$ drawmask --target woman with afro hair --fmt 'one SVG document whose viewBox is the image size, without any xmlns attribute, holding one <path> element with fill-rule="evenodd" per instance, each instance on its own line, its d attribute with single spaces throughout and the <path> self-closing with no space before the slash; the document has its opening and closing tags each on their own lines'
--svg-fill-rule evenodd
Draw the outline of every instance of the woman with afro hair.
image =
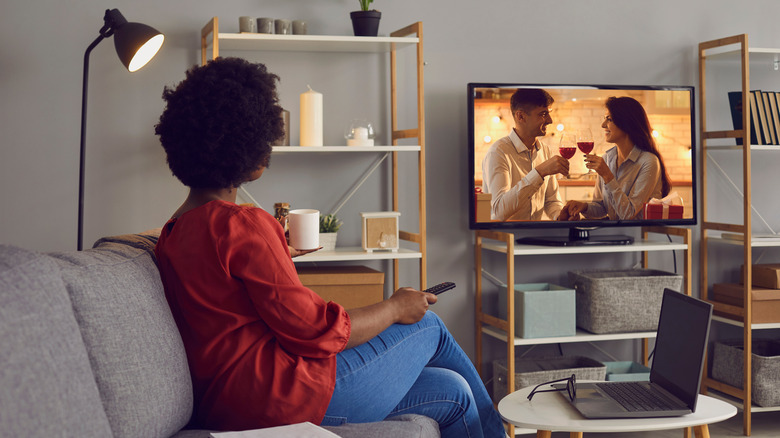
<svg viewBox="0 0 780 438">
<path fill-rule="evenodd" d="M 218 58 L 201 67 L 193 67 L 175 88 L 166 88 L 162 96 L 167 104 L 156 128 L 172 172 L 189 190 L 189 194 L 164 227 L 155 250 L 168 303 L 181 334 L 187 354 L 194 390 L 193 426 L 218 430 L 243 430 L 309 421 L 326 426 L 379 421 L 402 414 L 417 413 L 437 420 L 443 437 L 505 437 L 504 427 L 472 363 L 437 316 L 427 309 L 437 296 L 410 288 L 400 288 L 388 299 L 368 307 L 346 310 L 335 302 L 327 302 L 301 284 L 291 258 L 301 253 L 289 248 L 281 225 L 263 209 L 236 205 L 236 190 L 241 184 L 258 179 L 270 163 L 271 143 L 283 134 L 283 124 L 275 86 L 278 79 L 263 66 L 235 58 Z"/>
</svg>

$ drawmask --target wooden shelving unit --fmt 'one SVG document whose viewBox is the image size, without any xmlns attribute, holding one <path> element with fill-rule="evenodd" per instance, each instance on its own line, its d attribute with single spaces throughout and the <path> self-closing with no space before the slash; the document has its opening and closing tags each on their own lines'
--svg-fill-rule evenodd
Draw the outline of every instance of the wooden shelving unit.
<svg viewBox="0 0 780 438">
<path fill-rule="evenodd" d="M 713 61 L 737 62 L 741 70 L 741 89 L 743 102 L 747 102 L 750 90 L 750 66 L 753 61 L 777 63 L 780 49 L 752 48 L 748 47 L 748 34 L 743 34 L 726 38 L 699 43 L 700 121 L 700 134 L 702 150 L 702 215 L 701 238 L 701 298 L 708 300 L 709 281 L 708 276 L 708 257 L 711 242 L 718 241 L 742 248 L 745 278 L 752 278 L 752 249 L 758 247 L 780 247 L 780 241 L 763 241 L 759 239 L 747 238 L 740 241 L 720 238 L 722 232 L 737 233 L 746 236 L 753 236 L 752 207 L 751 164 L 752 154 L 758 152 L 763 157 L 771 151 L 780 151 L 780 146 L 762 146 L 750 144 L 750 134 L 751 118 L 749 105 L 744 105 L 741 130 L 710 130 L 707 125 L 708 97 L 706 74 L 707 68 L 717 68 Z M 717 381 L 705 374 L 702 385 L 704 394 L 713 389 L 727 395 L 725 399 L 743 410 L 743 431 L 746 436 L 751 435 L 751 412 L 756 411 L 780 410 L 780 408 L 758 408 L 752 405 L 751 389 L 752 339 L 754 330 L 779 328 L 780 324 L 752 324 L 751 281 L 744 281 L 744 300 L 742 308 L 713 301 L 714 309 L 721 315 L 713 318 L 720 323 L 741 327 L 743 331 L 744 353 L 744 368 L 743 387 L 739 388 Z M 739 156 L 742 166 L 742 191 L 743 195 L 742 214 L 742 224 L 713 221 L 708 218 L 707 178 L 709 150 L 735 149 L 742 152 Z M 709 145 L 724 139 L 742 139 L 742 146 Z M 728 91 L 717 87 L 714 92 L 724 94 Z"/>
<path fill-rule="evenodd" d="M 691 229 L 685 228 L 656 226 L 642 228 L 642 240 L 629 245 L 585 246 L 569 246 L 559 247 L 516 244 L 514 234 L 499 231 L 481 230 L 475 231 L 475 268 L 476 272 L 475 305 L 476 337 L 475 335 L 476 363 L 481 374 L 483 341 L 481 336 L 486 335 L 505 342 L 507 346 L 507 370 L 515 370 L 515 347 L 523 345 L 533 345 L 607 341 L 612 340 L 642 340 L 642 357 L 647 365 L 648 349 L 648 338 L 656 337 L 656 332 L 640 332 L 601 334 L 595 334 L 579 330 L 572 336 L 525 339 L 515 336 L 514 294 L 512 288 L 507 288 L 506 307 L 507 318 L 503 319 L 484 312 L 482 307 L 483 273 L 482 255 L 485 250 L 506 255 L 506 285 L 515 285 L 515 257 L 547 255 L 643 252 L 643 267 L 648 268 L 648 252 L 678 250 L 683 251 L 683 293 L 691 295 Z M 656 233 L 680 236 L 684 242 L 680 243 L 648 239 L 649 235 Z M 515 388 L 515 372 L 507 372 L 507 388 Z M 514 427 L 510 425 L 510 435 L 514 435 Z"/>
<path fill-rule="evenodd" d="M 390 60 L 392 137 L 392 144 L 368 147 L 336 146 L 311 147 L 285 146 L 274 147 L 274 153 L 317 154 L 339 153 L 386 154 L 391 158 L 392 205 L 387 210 L 399 211 L 399 175 L 400 167 L 398 154 L 416 154 L 418 182 L 417 212 L 419 219 L 417 231 L 399 230 L 399 238 L 417 247 L 417 249 L 402 248 L 395 252 L 376 251 L 369 253 L 358 247 L 337 247 L 335 251 L 316 252 L 295 258 L 295 263 L 356 261 L 369 260 L 393 260 L 393 288 L 399 288 L 399 260 L 417 260 L 419 264 L 420 289 L 424 289 L 427 283 L 426 272 L 427 248 L 426 237 L 425 152 L 425 121 L 423 75 L 423 27 L 420 21 L 394 32 L 388 37 L 362 37 L 319 35 L 278 35 L 243 33 L 224 33 L 219 31 L 219 17 L 214 17 L 201 29 L 201 64 L 217 57 L 224 51 L 238 52 L 243 51 L 278 51 L 307 53 L 318 52 L 371 53 L 388 53 Z M 398 80 L 397 51 L 405 49 L 416 49 L 416 95 L 417 117 L 416 126 L 401 130 L 398 125 Z M 416 145 L 398 145 L 399 141 L 407 139 L 418 140 Z"/>
</svg>

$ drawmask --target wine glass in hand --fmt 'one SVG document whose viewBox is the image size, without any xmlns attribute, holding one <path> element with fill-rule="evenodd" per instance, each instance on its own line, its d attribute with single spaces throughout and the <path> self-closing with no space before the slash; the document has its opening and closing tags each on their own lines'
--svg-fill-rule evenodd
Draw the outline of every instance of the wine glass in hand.
<svg viewBox="0 0 780 438">
<path fill-rule="evenodd" d="M 573 157 L 577 150 L 575 138 L 569 133 L 563 132 L 560 139 L 559 146 L 559 152 L 561 156 L 567 159 L 571 159 Z"/>
<path fill-rule="evenodd" d="M 576 140 L 575 136 L 571 134 L 566 132 L 562 132 L 559 143 L 559 152 L 561 156 L 567 159 L 571 159 L 575 154 L 577 149 L 575 145 L 576 145 Z M 563 179 L 565 178 L 562 174 L 557 179 Z"/>
<path fill-rule="evenodd" d="M 578 147 L 583 154 L 590 154 L 593 150 L 594 146 L 594 142 L 591 130 L 589 128 L 579 129 L 577 136 L 576 142 Z M 589 169 L 588 174 L 594 173 L 593 169 Z"/>
</svg>

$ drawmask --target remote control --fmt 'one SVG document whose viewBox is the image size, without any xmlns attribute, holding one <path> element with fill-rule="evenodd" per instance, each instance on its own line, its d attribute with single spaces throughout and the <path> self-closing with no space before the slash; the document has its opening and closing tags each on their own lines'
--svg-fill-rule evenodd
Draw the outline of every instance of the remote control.
<svg viewBox="0 0 780 438">
<path fill-rule="evenodd" d="M 455 283 L 451 282 L 445 282 L 438 284 L 427 289 L 422 292 L 426 292 L 431 293 L 437 295 L 453 288 L 456 286 Z"/>
</svg>

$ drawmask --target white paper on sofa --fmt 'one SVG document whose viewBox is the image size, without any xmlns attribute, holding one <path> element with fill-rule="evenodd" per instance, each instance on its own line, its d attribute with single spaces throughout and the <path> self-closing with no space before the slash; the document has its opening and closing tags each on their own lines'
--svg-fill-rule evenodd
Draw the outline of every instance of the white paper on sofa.
<svg viewBox="0 0 780 438">
<path fill-rule="evenodd" d="M 305 422 L 296 424 L 276 427 L 234 432 L 220 432 L 211 433 L 211 438 L 339 438 L 337 435 L 310 422 Z"/>
</svg>

